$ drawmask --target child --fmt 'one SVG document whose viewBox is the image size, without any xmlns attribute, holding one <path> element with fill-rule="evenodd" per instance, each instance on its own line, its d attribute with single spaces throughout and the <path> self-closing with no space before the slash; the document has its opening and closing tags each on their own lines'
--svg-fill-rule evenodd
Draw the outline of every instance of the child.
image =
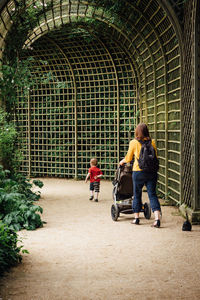
<svg viewBox="0 0 200 300">
<path fill-rule="evenodd" d="M 94 191 L 95 193 L 95 202 L 98 202 L 98 197 L 100 189 L 100 179 L 103 175 L 102 171 L 97 167 L 97 160 L 96 158 L 92 158 L 90 161 L 90 167 L 87 175 L 85 180 L 86 184 L 88 179 L 89 179 L 90 176 L 90 191 L 91 195 L 89 199 L 89 200 L 93 200 L 94 196 Z"/>
</svg>

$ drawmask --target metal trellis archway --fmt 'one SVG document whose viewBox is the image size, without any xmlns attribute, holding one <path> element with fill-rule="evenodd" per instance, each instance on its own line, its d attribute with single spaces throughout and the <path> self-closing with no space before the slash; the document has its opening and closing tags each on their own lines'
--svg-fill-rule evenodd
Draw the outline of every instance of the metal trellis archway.
<svg viewBox="0 0 200 300">
<path fill-rule="evenodd" d="M 152 137 L 156 139 L 160 161 L 159 182 L 159 191 L 165 195 L 168 199 L 180 204 L 184 202 L 191 206 L 190 193 L 192 189 L 192 181 L 187 179 L 194 174 L 184 152 L 182 156 L 182 148 L 192 157 L 192 141 L 186 144 L 183 139 L 186 123 L 190 127 L 192 123 L 192 119 L 183 118 L 187 115 L 187 100 L 183 103 L 180 98 L 185 95 L 181 88 L 182 74 L 187 77 L 181 64 L 183 56 L 181 32 L 188 32 L 182 17 L 184 7 L 186 12 L 192 1 L 188 1 L 187 5 L 179 5 L 176 1 L 170 0 L 170 4 L 163 1 L 142 0 L 135 3 L 131 1 L 124 1 L 124 5 L 119 10 L 112 13 L 95 1 L 59 1 L 53 0 L 49 9 L 45 10 L 47 0 L 40 3 L 42 9 L 37 24 L 28 34 L 24 47 L 32 47 L 28 54 L 34 56 L 36 61 L 45 60 L 48 64 L 41 67 L 44 73 L 48 70 L 52 73 L 54 79 L 49 83 L 33 89 L 27 102 L 22 105 L 23 101 L 19 101 L 19 112 L 26 106 L 21 117 L 21 125 L 24 129 L 24 138 L 26 135 L 26 158 L 24 162 L 24 171 L 28 171 L 33 175 L 48 176 L 83 176 L 87 167 L 88 157 L 94 155 L 98 157 L 107 178 L 111 178 L 119 157 L 125 154 L 128 145 L 128 134 L 134 127 L 137 122 L 138 111 L 140 111 L 140 120 L 148 123 Z M 1 46 L 3 51 L 7 33 L 12 24 L 12 17 L 15 13 L 16 1 L 6 1 L 1 11 Z M 38 6 L 38 2 L 30 0 L 29 5 Z M 66 136 L 69 143 L 64 143 Z M 191 21 L 188 17 L 188 28 Z M 190 184 L 186 189 L 185 182 Z M 33 72 L 33 76 L 37 76 L 37 72 Z M 186 165 L 190 171 L 188 176 Z"/>
</svg>

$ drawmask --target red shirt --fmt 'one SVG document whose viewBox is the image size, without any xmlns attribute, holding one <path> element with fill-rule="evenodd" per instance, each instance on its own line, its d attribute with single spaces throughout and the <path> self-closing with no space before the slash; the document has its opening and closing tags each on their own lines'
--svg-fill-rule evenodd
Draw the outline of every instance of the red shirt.
<svg viewBox="0 0 200 300">
<path fill-rule="evenodd" d="M 102 175 L 103 174 L 101 170 L 97 167 L 96 166 L 92 166 L 94 167 L 89 168 L 90 178 L 90 182 L 96 182 L 94 181 L 99 182 L 100 180 L 100 178 L 95 179 L 94 177 L 98 175 Z"/>
</svg>

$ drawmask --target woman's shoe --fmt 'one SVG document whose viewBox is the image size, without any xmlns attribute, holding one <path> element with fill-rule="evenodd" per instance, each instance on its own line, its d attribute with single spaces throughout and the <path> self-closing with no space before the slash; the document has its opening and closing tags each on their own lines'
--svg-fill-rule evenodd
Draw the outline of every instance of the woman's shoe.
<svg viewBox="0 0 200 300">
<path fill-rule="evenodd" d="M 159 220 L 155 220 L 154 224 L 150 226 L 152 227 L 159 228 L 160 226 L 160 220 L 158 219 Z"/>
<path fill-rule="evenodd" d="M 140 219 L 139 218 L 135 218 L 131 223 L 132 224 L 139 225 L 140 221 Z"/>
</svg>

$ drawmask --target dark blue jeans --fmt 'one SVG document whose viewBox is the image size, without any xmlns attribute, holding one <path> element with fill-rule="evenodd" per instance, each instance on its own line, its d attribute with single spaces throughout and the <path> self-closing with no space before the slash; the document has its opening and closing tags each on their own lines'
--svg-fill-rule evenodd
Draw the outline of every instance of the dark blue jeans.
<svg viewBox="0 0 200 300">
<path fill-rule="evenodd" d="M 133 212 L 138 213 L 141 211 L 142 205 L 142 189 L 145 184 L 147 188 L 147 191 L 150 202 L 151 207 L 153 212 L 159 210 L 160 212 L 160 205 L 156 192 L 157 177 L 157 173 L 148 173 L 144 171 L 133 171 L 132 175 L 133 183 L 133 191 L 134 195 L 133 204 Z"/>
</svg>

